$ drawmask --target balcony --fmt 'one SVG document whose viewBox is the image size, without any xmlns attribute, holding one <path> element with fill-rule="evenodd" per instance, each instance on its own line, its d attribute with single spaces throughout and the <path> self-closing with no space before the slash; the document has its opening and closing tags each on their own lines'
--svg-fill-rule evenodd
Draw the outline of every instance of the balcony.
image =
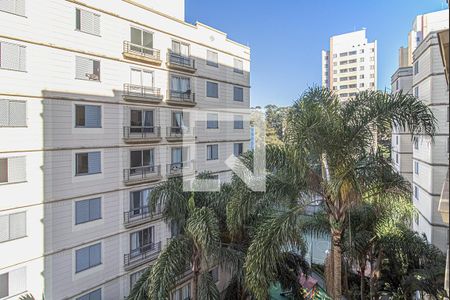
<svg viewBox="0 0 450 300">
<path fill-rule="evenodd" d="M 193 165 L 193 161 L 187 161 L 183 162 L 179 162 L 167 164 L 167 176 L 180 176 L 184 174 L 192 174 L 194 171 Z"/>
<path fill-rule="evenodd" d="M 136 102 L 153 103 L 159 103 L 162 101 L 163 97 L 159 88 L 131 84 L 125 83 L 123 89 L 123 99 L 126 101 Z"/>
<path fill-rule="evenodd" d="M 166 135 L 166 139 L 169 141 L 180 141 L 184 139 L 193 139 L 194 137 L 194 132 L 193 128 L 182 126 L 184 127 L 167 127 Z"/>
<path fill-rule="evenodd" d="M 129 270 L 133 268 L 144 264 L 154 260 L 157 258 L 161 250 L 161 242 L 156 242 L 158 243 L 153 243 L 148 245 L 142 246 L 134 250 L 129 253 L 124 255 L 124 266 L 125 270 Z"/>
<path fill-rule="evenodd" d="M 159 66 L 162 62 L 160 56 L 160 50 L 155 49 L 146 47 L 141 45 L 134 44 L 128 41 L 124 41 L 123 46 L 123 54 L 124 58 L 130 59 Z"/>
<path fill-rule="evenodd" d="M 124 169 L 123 173 L 124 179 L 124 185 L 130 185 L 150 182 L 157 181 L 161 179 L 161 169 L 159 165 L 155 166 L 145 166 L 135 167 L 127 169 Z"/>
<path fill-rule="evenodd" d="M 150 126 L 123 126 L 123 138 L 126 143 L 138 143 L 159 142 L 161 139 L 161 132 L 160 127 Z"/>
<path fill-rule="evenodd" d="M 186 106 L 192 107 L 196 105 L 195 98 L 195 93 L 192 93 L 191 90 L 185 91 L 168 90 L 167 92 L 167 96 L 166 103 L 171 105 Z"/>
<path fill-rule="evenodd" d="M 196 71 L 195 64 L 195 60 L 189 56 L 185 56 L 180 54 L 175 53 L 171 50 L 169 48 L 167 55 L 167 60 L 166 64 L 168 68 L 176 70 L 183 71 L 191 73 L 195 73 Z"/>
<path fill-rule="evenodd" d="M 163 209 L 161 205 L 157 205 L 153 211 L 149 206 L 134 208 L 132 210 L 124 212 L 124 226 L 127 228 L 160 219 L 162 216 L 162 211 Z"/>
</svg>

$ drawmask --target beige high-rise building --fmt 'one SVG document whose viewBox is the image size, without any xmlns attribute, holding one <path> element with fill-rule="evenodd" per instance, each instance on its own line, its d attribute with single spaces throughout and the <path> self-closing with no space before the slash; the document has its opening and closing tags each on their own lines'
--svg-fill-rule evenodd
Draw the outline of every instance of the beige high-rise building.
<svg viewBox="0 0 450 300">
<path fill-rule="evenodd" d="M 322 86 L 332 89 L 342 100 L 346 100 L 354 96 L 360 91 L 377 89 L 377 42 L 368 42 L 365 29 L 330 37 L 330 43 L 329 50 L 322 50 Z"/>
<path fill-rule="evenodd" d="M 438 32 L 448 27 L 449 17 L 449 9 L 417 16 L 413 23 L 412 30 L 408 35 L 408 48 L 407 65 L 402 65 L 405 61 L 405 48 L 400 49 L 399 68 L 391 78 L 393 92 L 411 93 L 429 106 L 437 120 L 437 131 L 433 140 L 428 137 L 419 135 L 412 137 L 409 132 L 401 132 L 398 128 L 394 128 L 392 139 L 392 161 L 399 172 L 411 181 L 413 193 L 412 200 L 419 213 L 417 220 L 413 223 L 413 229 L 426 235 L 429 241 L 444 251 L 448 248 L 448 225 L 443 220 L 439 212 L 439 202 L 449 165 L 448 155 L 449 151 L 449 98 L 448 91 L 438 38 Z"/>
<path fill-rule="evenodd" d="M 161 219 L 162 203 L 152 210 L 148 206 L 148 197 L 156 184 L 172 176 L 186 175 L 193 179 L 200 171 L 209 170 L 221 180 L 229 180 L 230 170 L 224 162 L 232 154 L 239 155 L 249 147 L 249 125 L 245 112 L 249 108 L 250 90 L 249 82 L 250 48 L 229 39 L 225 33 L 201 23 L 190 24 L 184 21 L 184 0 L 9 0 L 0 2 L 0 299 L 17 299 L 29 293 L 35 299 L 57 300 L 66 299 L 87 300 L 124 299 L 145 268 L 151 265 L 176 231 Z M 190 298 L 192 273 L 185 272 L 171 296 L 174 300 Z M 216 266 L 210 270 L 221 290 L 224 282 L 221 271 Z"/>
</svg>

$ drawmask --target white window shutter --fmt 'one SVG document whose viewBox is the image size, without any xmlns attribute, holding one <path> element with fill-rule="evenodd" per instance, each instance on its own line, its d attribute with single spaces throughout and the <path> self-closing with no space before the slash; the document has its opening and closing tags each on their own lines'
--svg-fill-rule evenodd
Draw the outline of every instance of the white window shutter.
<svg viewBox="0 0 450 300">
<path fill-rule="evenodd" d="M 22 70 L 21 68 L 20 57 L 21 49 L 20 51 L 20 46 L 15 44 L 5 42 L 1 42 L 0 45 L 0 67 L 5 69 L 18 70 Z"/>
<path fill-rule="evenodd" d="M 25 4 L 25 0 L 15 0 L 15 10 L 16 14 L 20 15 L 25 16 L 25 9 L 26 5 Z"/>
<path fill-rule="evenodd" d="M 0 216 L 0 242 L 6 241 L 9 240 L 9 215 L 4 215 Z"/>
<path fill-rule="evenodd" d="M 8 158 L 8 182 L 19 182 L 26 181 L 26 160 L 25 156 L 20 156 L 22 157 L 14 157 Z"/>
<path fill-rule="evenodd" d="M 10 216 L 10 239 L 13 239 L 22 237 L 26 236 L 26 212 L 20 212 L 22 213 L 18 213 L 12 214 Z"/>
<path fill-rule="evenodd" d="M 22 71 L 26 71 L 26 48 L 22 46 L 18 46 L 18 56 L 19 61 L 18 70 Z"/>
<path fill-rule="evenodd" d="M 22 101 L 10 101 L 9 104 L 9 126 L 26 126 L 26 102 Z"/>
<path fill-rule="evenodd" d="M 85 127 L 92 128 L 100 128 L 101 126 L 101 108 L 100 106 L 92 105 L 86 105 L 85 108 Z"/>
<path fill-rule="evenodd" d="M 90 59 L 76 56 L 76 78 L 79 79 L 89 79 L 87 75 L 88 74 L 93 74 L 93 61 Z"/>
<path fill-rule="evenodd" d="M 18 269 L 10 271 L 9 274 L 9 291 L 10 295 L 16 295 L 26 291 L 27 288 L 26 267 L 23 267 Z"/>
<path fill-rule="evenodd" d="M 9 101 L 7 100 L 0 100 L 0 126 L 8 126 L 9 124 Z"/>
<path fill-rule="evenodd" d="M 15 0 L 0 0 L 0 10 L 12 13 L 15 13 Z"/>
</svg>

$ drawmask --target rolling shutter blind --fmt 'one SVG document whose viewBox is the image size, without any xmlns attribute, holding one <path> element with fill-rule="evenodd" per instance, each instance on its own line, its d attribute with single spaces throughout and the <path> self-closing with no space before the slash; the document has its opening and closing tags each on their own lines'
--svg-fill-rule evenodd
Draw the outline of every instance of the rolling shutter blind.
<svg viewBox="0 0 450 300">
<path fill-rule="evenodd" d="M 10 239 L 14 239 L 26 236 L 26 212 L 23 212 L 19 213 L 12 214 L 11 213 L 9 223 L 10 221 Z"/>
<path fill-rule="evenodd" d="M 12 157 L 8 158 L 8 182 L 19 182 L 26 181 L 26 160 L 25 156 L 20 156 L 22 157 Z"/>
<path fill-rule="evenodd" d="M 19 15 L 25 16 L 25 0 L 0 0 L 0 10 Z"/>
<path fill-rule="evenodd" d="M 10 295 L 16 295 L 26 291 L 27 287 L 26 276 L 26 267 L 23 267 L 18 269 L 10 271 L 9 274 L 9 291 Z"/>
<path fill-rule="evenodd" d="M 101 153 L 99 152 L 92 152 L 88 153 L 88 172 L 89 174 L 100 173 L 101 171 Z"/>
<path fill-rule="evenodd" d="M 85 107 L 85 127 L 94 128 L 100 128 L 101 126 L 101 106 L 87 105 Z"/>
<path fill-rule="evenodd" d="M 21 71 L 25 71 L 26 67 L 25 59 L 26 53 L 25 47 L 15 44 L 4 42 L 0 42 L 0 68 L 15 70 Z"/>
<path fill-rule="evenodd" d="M 86 74 L 94 74 L 93 60 L 86 58 L 77 56 L 76 59 L 76 78 L 79 79 L 89 79 L 88 75 Z"/>
</svg>

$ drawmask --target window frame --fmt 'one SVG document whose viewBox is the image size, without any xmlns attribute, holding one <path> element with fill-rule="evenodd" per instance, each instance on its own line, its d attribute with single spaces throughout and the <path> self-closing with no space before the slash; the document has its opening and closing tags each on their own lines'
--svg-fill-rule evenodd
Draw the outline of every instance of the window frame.
<svg viewBox="0 0 450 300">
<path fill-rule="evenodd" d="M 6 217 L 7 215 L 8 221 L 8 238 L 4 240 L 0 240 L 0 244 L 20 239 L 25 238 L 28 236 L 27 233 L 27 211 L 19 211 L 21 212 L 17 212 L 9 214 L 1 215 L 0 217 Z M 15 237 L 11 238 L 11 216 L 22 215 L 24 216 L 24 231 L 23 235 L 19 235 Z"/>
<path fill-rule="evenodd" d="M 102 152 L 100 151 L 87 151 L 85 152 L 76 152 L 75 155 L 75 176 L 79 177 L 80 176 L 84 176 L 100 174 L 102 173 Z M 99 153 L 100 157 L 100 162 L 99 171 L 97 172 L 90 173 L 89 170 L 89 153 Z M 78 172 L 78 163 L 79 155 L 87 155 L 87 172 L 85 173 Z"/>
<path fill-rule="evenodd" d="M 90 105 L 84 104 L 75 104 L 75 115 L 74 117 L 75 121 L 75 125 L 74 123 L 75 128 L 88 129 L 101 129 L 103 126 L 102 121 L 103 123 L 103 118 L 102 105 L 94 105 L 88 104 Z M 98 127 L 90 126 L 86 126 L 87 120 L 86 111 L 86 107 L 94 107 L 98 109 L 99 111 L 99 125 Z M 83 107 L 84 109 L 84 114 L 83 118 L 84 122 L 84 125 L 81 125 L 77 124 L 78 119 L 77 118 L 78 109 L 79 107 Z"/>
<path fill-rule="evenodd" d="M 77 7 L 75 7 L 75 31 L 76 31 L 88 34 L 99 37 L 101 37 L 101 23 L 100 19 L 101 15 L 97 13 L 84 9 Z M 99 28 L 99 32 L 97 33 L 91 32 L 84 30 L 82 30 L 82 20 L 81 15 L 82 11 L 86 13 L 92 14 L 93 18 L 98 18 Z"/>
<path fill-rule="evenodd" d="M 75 256 L 75 274 L 78 274 L 84 272 L 84 271 L 92 269 L 99 266 L 103 264 L 103 254 L 102 256 L 103 246 L 101 240 L 100 242 L 79 248 L 74 250 Z M 87 249 L 89 257 L 88 260 L 89 260 L 88 267 L 79 270 L 77 264 L 77 253 L 82 250 L 86 250 Z M 96 247 L 96 246 L 100 246 L 99 251 L 100 256 L 100 260 L 99 263 L 95 264 L 91 264 L 90 260 L 91 258 L 91 248 Z"/>
<path fill-rule="evenodd" d="M 218 68 L 219 68 L 218 57 L 218 52 L 217 52 L 207 49 L 206 61 L 206 65 L 211 67 Z M 209 58 L 209 54 L 215 55 L 215 61 L 210 60 Z"/>
<path fill-rule="evenodd" d="M 28 108 L 27 101 L 25 100 L 20 100 L 4 99 L 0 99 L 0 102 L 6 101 L 7 111 L 7 115 L 6 113 L 7 119 L 7 125 L 1 125 L 0 123 L 0 128 L 27 128 L 28 126 L 27 118 L 28 112 Z M 24 110 L 24 124 L 22 125 L 11 125 L 11 116 L 10 111 L 11 103 L 19 103 L 24 104 L 25 109 Z"/>
<path fill-rule="evenodd" d="M 74 206 L 75 212 L 74 210 L 75 218 L 75 226 L 85 224 L 96 221 L 101 220 L 103 217 L 102 201 L 102 197 L 95 197 L 97 198 L 93 198 L 80 200 L 75 201 Z M 80 222 L 77 221 L 77 204 L 81 204 L 83 202 L 88 202 L 88 204 L 89 212 L 88 210 L 89 215 L 88 220 Z M 91 201 L 99 201 L 99 216 L 96 218 L 92 218 L 91 215 Z"/>
<path fill-rule="evenodd" d="M 206 122 L 206 129 L 219 129 L 219 118 L 218 113 L 207 113 Z M 215 116 L 213 120 L 210 120 L 209 117 L 211 116 Z"/>
<path fill-rule="evenodd" d="M 234 115 L 233 124 L 233 129 L 237 129 L 240 130 L 244 129 L 244 119 L 243 115 Z"/>
<path fill-rule="evenodd" d="M 244 96 L 244 88 L 239 86 L 234 85 L 233 88 L 233 101 L 240 102 L 244 102 L 245 97 Z M 241 90 L 242 92 L 242 100 L 237 99 L 236 94 L 236 90 Z"/>
<path fill-rule="evenodd" d="M 214 161 L 219 159 L 219 144 L 215 143 L 217 144 L 210 144 L 206 145 L 206 160 L 209 161 Z M 218 149 L 217 150 L 216 152 L 217 156 L 214 156 L 214 149 Z M 211 156 L 208 155 L 211 154 Z M 209 150 L 210 149 L 212 150 Z"/>
<path fill-rule="evenodd" d="M 206 97 L 209 98 L 213 98 L 218 99 L 219 97 L 219 83 L 211 81 L 206 81 Z M 214 94 L 210 94 L 209 86 L 210 87 L 211 87 L 214 86 L 216 87 L 216 93 Z"/>
</svg>

